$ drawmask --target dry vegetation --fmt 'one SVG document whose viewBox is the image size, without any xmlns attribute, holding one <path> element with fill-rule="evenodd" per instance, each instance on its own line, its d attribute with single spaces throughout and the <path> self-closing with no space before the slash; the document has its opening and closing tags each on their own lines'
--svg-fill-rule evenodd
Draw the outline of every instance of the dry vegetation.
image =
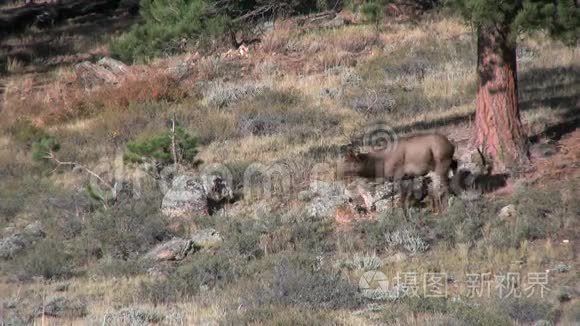
<svg viewBox="0 0 580 326">
<path fill-rule="evenodd" d="M 160 194 L 154 193 L 103 212 L 85 197 L 86 176 L 72 170 L 54 170 L 31 160 L 31 141 L 38 129 L 59 140 L 62 157 L 96 168 L 113 165 L 128 141 L 167 130 L 167 122 L 175 113 L 179 125 L 197 136 L 201 144 L 199 157 L 205 164 L 224 163 L 236 171 L 253 162 L 285 162 L 294 168 L 298 193 L 308 183 L 308 170 L 316 163 L 332 163 L 338 156 L 337 148 L 355 138 L 366 125 L 383 121 L 400 134 L 428 129 L 440 130 L 462 145 L 467 140 L 474 110 L 475 76 L 475 43 L 470 30 L 455 19 L 428 15 L 416 23 L 386 23 L 378 34 L 371 25 L 355 24 L 334 29 L 300 30 L 290 21 L 277 23 L 260 44 L 250 47 L 249 56 L 193 55 L 163 59 L 146 66 L 134 66 L 121 84 L 87 91 L 68 65 L 43 73 L 19 74 L 32 68 L 14 57 L 8 59 L 1 112 L 0 157 L 0 229 L 20 227 L 40 219 L 48 236 L 15 259 L 0 261 L 0 324 L 107 324 L 116 325 L 165 324 L 169 325 L 212 324 L 428 324 L 477 325 L 532 324 L 540 319 L 571 326 L 580 322 L 580 298 L 561 299 L 564 291 L 578 291 L 579 205 L 573 198 L 578 198 L 578 168 L 567 179 L 539 178 L 542 186 L 516 179 L 510 195 L 466 201 L 456 200 L 445 214 L 437 217 L 418 210 L 409 222 L 396 211 L 344 228 L 329 220 L 308 219 L 293 201 L 268 203 L 286 208 L 264 212 L 244 199 L 216 217 L 200 218 L 198 227 L 215 227 L 226 240 L 222 248 L 187 258 L 169 278 L 151 277 L 136 257 L 167 237 L 166 222 L 159 214 Z M 523 114 L 529 135 L 551 138 L 560 130 L 554 127 L 579 122 L 580 53 L 539 35 L 521 41 L 519 73 Z M 551 273 L 551 293 L 544 298 L 513 300 L 464 298 L 466 274 L 482 272 L 527 274 L 553 268 L 562 263 L 569 271 Z M 410 298 L 370 300 L 361 296 L 357 284 L 364 271 L 379 269 L 390 279 L 403 272 L 448 272 L 448 293 L 458 299 Z M 185 78 L 173 79 L 167 69 L 185 61 L 194 68 Z M 519 215 L 508 219 L 498 217 L 498 210 L 511 202 L 515 205 Z M 40 310 L 56 300 L 62 309 L 56 317 L 44 317 Z M 574 165 L 574 155 L 565 162 Z"/>
</svg>

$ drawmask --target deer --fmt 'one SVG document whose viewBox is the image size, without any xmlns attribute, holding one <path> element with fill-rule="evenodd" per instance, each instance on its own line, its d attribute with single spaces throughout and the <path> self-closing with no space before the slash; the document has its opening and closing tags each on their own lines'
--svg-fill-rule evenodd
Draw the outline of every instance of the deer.
<svg viewBox="0 0 580 326">
<path fill-rule="evenodd" d="M 380 181 L 388 181 L 398 183 L 401 190 L 401 202 L 405 217 L 409 216 L 407 203 L 408 191 L 403 183 L 404 181 L 429 174 L 434 173 L 439 184 L 434 180 L 430 195 L 433 214 L 438 214 L 443 210 L 442 198 L 449 193 L 449 172 L 453 171 L 453 179 L 457 176 L 458 161 L 454 159 L 455 145 L 444 135 L 437 133 L 429 133 L 425 134 L 416 134 L 399 139 L 393 147 L 370 151 L 365 154 L 355 150 L 352 144 L 347 145 L 344 159 L 338 163 L 337 179 L 341 180 L 351 177 L 358 177 Z"/>
</svg>

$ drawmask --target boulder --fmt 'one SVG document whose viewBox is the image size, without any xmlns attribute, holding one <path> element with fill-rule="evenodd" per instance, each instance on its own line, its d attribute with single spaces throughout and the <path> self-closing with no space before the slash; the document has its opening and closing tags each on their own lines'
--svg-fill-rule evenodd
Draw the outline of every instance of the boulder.
<svg viewBox="0 0 580 326">
<path fill-rule="evenodd" d="M 156 262 L 171 261 L 178 261 L 182 260 L 193 251 L 195 251 L 206 248 L 210 248 L 218 246 L 222 243 L 223 239 L 219 233 L 214 229 L 209 228 L 197 231 L 188 239 L 176 238 L 158 245 L 147 253 L 144 257 L 145 260 Z"/>
<path fill-rule="evenodd" d="M 352 195 L 346 188 L 343 183 L 339 182 L 314 181 L 310 185 L 310 189 L 300 194 L 299 197 L 309 199 L 306 209 L 307 214 L 312 217 L 328 217 L 333 215 L 338 207 L 342 205 L 347 205 L 351 200 Z"/>
<path fill-rule="evenodd" d="M 8 259 L 13 258 L 25 249 L 27 243 L 21 235 L 17 234 L 6 238 L 0 239 L 0 259 Z"/>
<path fill-rule="evenodd" d="M 171 187 L 163 198 L 161 210 L 164 215 L 173 220 L 179 222 L 194 222 L 189 220 L 195 216 L 204 215 L 212 215 L 219 210 L 228 202 L 233 199 L 233 192 L 229 184 L 220 176 L 212 175 L 198 177 L 183 175 L 175 178 L 172 183 Z"/>
<path fill-rule="evenodd" d="M 37 221 L 26 226 L 23 230 L 19 231 L 11 230 L 10 234 L 4 238 L 0 239 L 0 259 L 9 259 L 13 258 L 23 251 L 26 247 L 41 239 L 45 237 L 45 234 L 42 229 L 41 224 Z"/>
<path fill-rule="evenodd" d="M 377 184 L 368 183 L 365 179 L 360 179 L 347 186 L 342 182 L 336 182 L 316 181 L 312 182 L 309 189 L 299 193 L 298 198 L 303 201 L 308 202 L 306 206 L 306 211 L 309 216 L 316 217 L 334 217 L 339 223 L 344 224 L 356 219 L 365 218 L 367 213 L 372 212 L 382 213 L 393 208 L 393 204 L 400 202 L 400 184 L 388 182 Z M 428 194 L 428 177 L 420 177 L 413 180 L 404 181 L 403 186 L 407 188 L 410 193 L 409 203 L 422 201 Z"/>
<path fill-rule="evenodd" d="M 169 241 L 158 245 L 146 254 L 144 258 L 148 260 L 156 262 L 165 261 L 169 261 L 180 260 L 184 259 L 192 248 L 192 241 L 179 238 L 175 238 Z"/>
<path fill-rule="evenodd" d="M 116 85 L 125 78 L 129 71 L 128 67 L 123 63 L 114 59 L 105 57 L 98 61 L 96 64 L 86 61 L 76 64 L 74 68 L 77 78 L 86 89 L 92 89 L 104 85 Z"/>
</svg>

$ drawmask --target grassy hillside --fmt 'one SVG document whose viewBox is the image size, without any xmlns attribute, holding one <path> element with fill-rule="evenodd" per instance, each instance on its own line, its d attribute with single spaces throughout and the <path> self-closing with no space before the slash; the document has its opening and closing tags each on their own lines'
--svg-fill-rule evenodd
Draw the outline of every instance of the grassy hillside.
<svg viewBox="0 0 580 326">
<path fill-rule="evenodd" d="M 453 18 L 430 13 L 417 20 L 384 22 L 378 31 L 351 12 L 340 13 L 352 23 L 330 29 L 298 24 L 295 18 L 278 22 L 247 52 L 221 50 L 208 54 L 191 53 L 154 60 L 147 65 L 131 65 L 117 82 L 88 90 L 71 65 L 35 70 L 30 66 L 13 64 L 4 78 L 0 143 L 0 250 L 19 245 L 10 237 L 18 232 L 26 248 L 12 256 L 0 257 L 0 324 L 151 324 L 174 325 L 207 324 L 405 324 L 500 325 L 537 323 L 571 325 L 580 323 L 578 256 L 580 207 L 578 203 L 580 134 L 576 129 L 580 115 L 580 57 L 578 49 L 570 49 L 541 35 L 521 40 L 518 52 L 519 93 L 527 132 L 537 142 L 556 142 L 560 151 L 554 156 L 534 161 L 529 170 L 511 176 L 505 188 L 473 198 L 454 198 L 446 211 L 437 216 L 421 206 L 413 209 L 409 220 L 396 208 L 342 225 L 334 217 L 310 218 L 306 212 L 311 203 L 303 198 L 311 185 L 315 168 L 334 166 L 341 153 L 341 146 L 361 137 L 371 126 L 380 125 L 399 136 L 414 132 L 437 129 L 458 144 L 458 158 L 468 145 L 475 106 L 475 41 L 471 30 Z M 243 193 L 244 171 L 253 163 L 280 167 L 289 184 L 266 199 L 242 198 L 212 216 L 195 216 L 193 226 L 175 231 L 160 210 L 163 194 L 156 183 L 137 165 L 124 161 L 127 143 L 143 141 L 169 131 L 173 117 L 179 127 L 198 138 L 197 161 L 187 172 L 198 174 L 216 163 L 232 172 L 236 192 Z M 141 257 L 152 248 L 177 236 L 188 238 L 194 230 L 215 228 L 224 239 L 220 247 L 203 249 L 181 260 L 150 267 Z M 141 187 L 112 204 L 103 205 L 87 185 L 103 185 L 82 170 L 32 158 L 43 138 L 59 143 L 58 160 L 79 162 L 110 184 L 121 180 Z M 548 271 L 548 292 L 530 294 L 534 274 Z M 473 295 L 475 274 L 490 276 L 490 294 Z M 376 278 L 366 287 L 360 280 L 374 277 L 379 270 L 389 280 L 388 291 L 365 291 L 380 288 Z M 443 297 L 429 292 L 428 280 L 445 289 Z M 31 231 L 38 221 L 44 236 Z"/>
</svg>

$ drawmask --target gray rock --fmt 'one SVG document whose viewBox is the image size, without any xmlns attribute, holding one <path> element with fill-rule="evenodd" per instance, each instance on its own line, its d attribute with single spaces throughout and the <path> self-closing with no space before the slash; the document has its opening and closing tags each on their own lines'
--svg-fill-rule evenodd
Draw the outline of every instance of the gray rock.
<svg viewBox="0 0 580 326">
<path fill-rule="evenodd" d="M 328 217 L 333 215 L 337 207 L 338 207 L 349 202 L 351 197 L 350 194 L 342 183 L 336 182 L 315 181 L 311 183 L 309 191 L 311 196 L 304 195 L 304 197 L 310 197 L 309 203 L 306 207 L 307 216 L 315 217 Z"/>
<path fill-rule="evenodd" d="M 172 219 L 185 219 L 185 222 L 194 222 L 186 220 L 195 216 L 204 215 L 211 215 L 222 207 L 225 203 L 233 198 L 233 192 L 231 188 L 224 179 L 219 176 L 213 175 L 197 177 L 184 175 L 174 178 L 171 189 L 163 197 L 161 210 L 164 215 Z"/>
<path fill-rule="evenodd" d="M 338 28 L 343 26 L 347 23 L 346 22 L 344 18 L 340 16 L 336 16 L 331 20 L 325 22 L 321 24 L 321 27 L 326 28 Z"/>
<path fill-rule="evenodd" d="M 551 270 L 555 272 L 561 273 L 565 273 L 569 271 L 571 269 L 569 265 L 562 262 L 556 264 Z"/>
<path fill-rule="evenodd" d="M 21 231 L 17 231 L 13 230 L 11 235 L 4 238 L 0 239 L 0 259 L 9 259 L 13 258 L 23 251 L 26 247 L 41 239 L 45 237 L 45 234 L 42 230 L 40 223 L 38 221 L 28 225 Z"/>
<path fill-rule="evenodd" d="M 223 241 L 223 239 L 219 233 L 213 228 L 197 231 L 192 235 L 190 239 L 174 238 L 171 240 L 158 245 L 148 252 L 144 257 L 144 259 L 154 262 L 171 261 L 178 261 L 182 260 L 193 251 L 195 251 L 206 248 L 218 247 Z"/>
<path fill-rule="evenodd" d="M 116 75 L 123 75 L 127 73 L 128 71 L 128 67 L 123 62 L 113 59 L 109 57 L 102 57 L 96 64 L 106 69 Z"/>
<path fill-rule="evenodd" d="M 513 218 L 517 215 L 517 210 L 515 205 L 511 204 L 502 208 L 499 213 L 498 216 L 499 219 L 505 220 Z"/>
<path fill-rule="evenodd" d="M 156 262 L 165 261 L 169 261 L 180 260 L 184 259 L 192 248 L 192 241 L 179 238 L 175 238 L 169 241 L 158 245 L 150 251 L 144 256 L 145 259 Z"/>
<path fill-rule="evenodd" d="M 41 238 L 45 237 L 45 234 L 39 221 L 37 221 L 28 225 L 24 228 L 23 233 L 28 236 L 35 238 Z"/>
<path fill-rule="evenodd" d="M 24 250 L 27 245 L 27 242 L 22 235 L 17 234 L 0 240 L 0 259 L 7 259 L 14 258 L 18 254 Z"/>
</svg>

